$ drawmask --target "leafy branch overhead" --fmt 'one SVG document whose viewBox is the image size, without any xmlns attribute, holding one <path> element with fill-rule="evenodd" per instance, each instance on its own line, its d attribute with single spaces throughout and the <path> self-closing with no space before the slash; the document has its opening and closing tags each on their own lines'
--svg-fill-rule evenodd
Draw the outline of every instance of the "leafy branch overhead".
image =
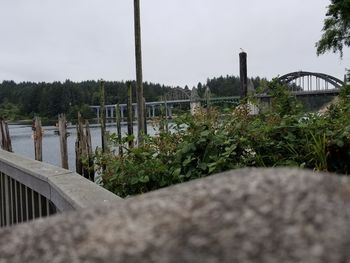
<svg viewBox="0 0 350 263">
<path fill-rule="evenodd" d="M 322 30 L 323 34 L 320 40 L 316 43 L 317 53 L 318 55 L 326 53 L 327 51 L 331 51 L 335 53 L 339 52 L 341 58 L 343 55 L 343 48 L 350 46 L 350 0 L 331 0 L 331 4 L 329 6 L 326 14 L 326 18 L 324 21 L 324 25 Z"/>
</svg>

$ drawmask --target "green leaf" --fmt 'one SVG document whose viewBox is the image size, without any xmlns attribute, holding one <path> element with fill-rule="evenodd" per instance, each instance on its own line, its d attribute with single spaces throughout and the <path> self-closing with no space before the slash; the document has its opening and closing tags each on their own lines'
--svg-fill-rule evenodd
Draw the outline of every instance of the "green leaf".
<svg viewBox="0 0 350 263">
<path fill-rule="evenodd" d="M 139 178 L 139 182 L 145 183 L 149 182 L 150 178 L 149 180 L 149 176 L 146 176 Z"/>
<path fill-rule="evenodd" d="M 181 168 L 178 168 L 174 170 L 173 175 L 173 176 L 178 177 L 179 176 L 181 172 Z"/>
<path fill-rule="evenodd" d="M 204 171 L 207 170 L 208 167 L 206 163 L 200 163 L 198 166 L 198 168 Z"/>
</svg>

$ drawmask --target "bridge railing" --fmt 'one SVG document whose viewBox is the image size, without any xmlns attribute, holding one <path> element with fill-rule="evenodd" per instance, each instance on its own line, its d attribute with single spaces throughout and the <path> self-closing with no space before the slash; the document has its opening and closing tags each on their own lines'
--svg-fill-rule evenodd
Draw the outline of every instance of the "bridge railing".
<svg viewBox="0 0 350 263">
<path fill-rule="evenodd" d="M 115 202 L 122 199 L 79 175 L 70 171 L 44 163 L 25 158 L 2 150 L 0 150 L 0 226 L 3 227 L 12 225 L 51 215 L 60 212 L 69 211 L 101 204 Z"/>
</svg>

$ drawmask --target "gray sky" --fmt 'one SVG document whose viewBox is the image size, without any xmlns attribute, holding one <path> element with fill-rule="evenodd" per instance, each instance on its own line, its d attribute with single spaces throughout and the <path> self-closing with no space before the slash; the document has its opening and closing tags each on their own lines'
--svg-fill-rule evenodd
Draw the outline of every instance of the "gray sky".
<svg viewBox="0 0 350 263">
<path fill-rule="evenodd" d="M 196 85 L 199 81 L 205 82 L 208 77 L 239 74 L 238 55 L 242 47 L 248 54 L 248 70 L 250 76 L 258 76 L 270 78 L 294 71 L 303 70 L 327 73 L 342 79 L 350 57 L 346 51 L 342 61 L 337 54 L 330 54 L 317 57 L 314 45 L 320 37 L 328 0 L 156 0 L 141 0 L 141 9 L 144 80 L 171 85 Z M 135 79 L 135 67 L 133 31 L 133 0 L 0 0 L 0 81 L 12 79 L 16 81 L 50 81 L 70 79 L 76 81 L 91 79 L 122 80 Z"/>
</svg>

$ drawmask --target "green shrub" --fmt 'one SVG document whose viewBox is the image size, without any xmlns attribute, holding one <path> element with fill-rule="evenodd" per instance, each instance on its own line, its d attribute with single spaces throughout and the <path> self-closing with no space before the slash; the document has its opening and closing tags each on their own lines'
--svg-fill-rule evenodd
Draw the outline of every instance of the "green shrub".
<svg viewBox="0 0 350 263">
<path fill-rule="evenodd" d="M 277 82 L 273 81 L 269 87 L 269 94 L 273 95 L 272 102 L 273 108 L 256 116 L 251 116 L 246 105 L 241 105 L 235 109 L 224 114 L 220 113 L 214 109 L 201 112 L 194 116 L 186 115 L 177 118 L 168 132 L 161 131 L 157 136 L 145 138 L 146 142 L 142 147 L 127 150 L 122 157 L 112 153 L 104 154 L 98 153 L 95 158 L 98 165 L 104 167 L 103 178 L 104 186 L 120 196 L 134 195 L 231 169 L 242 167 L 265 167 L 288 166 L 309 168 L 318 171 L 329 171 L 344 174 L 349 174 L 350 152 L 350 103 L 347 95 L 348 87 L 344 88 L 337 104 L 330 107 L 329 111 L 323 115 L 312 113 L 303 113 L 297 101 Z"/>
</svg>

